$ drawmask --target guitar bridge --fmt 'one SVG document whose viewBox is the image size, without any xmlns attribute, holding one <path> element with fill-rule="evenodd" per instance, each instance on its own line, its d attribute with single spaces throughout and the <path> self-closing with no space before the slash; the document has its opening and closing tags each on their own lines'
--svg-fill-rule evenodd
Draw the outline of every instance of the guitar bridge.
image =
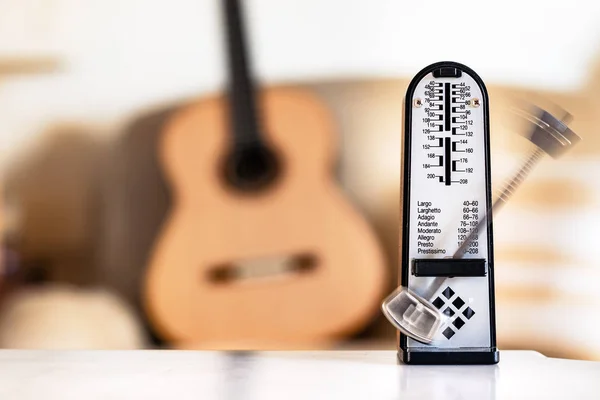
<svg viewBox="0 0 600 400">
<path fill-rule="evenodd" d="M 314 270 L 317 266 L 317 260 L 315 256 L 311 254 L 300 254 L 292 256 L 276 256 L 243 260 L 221 264 L 209 270 L 208 275 L 208 279 L 214 283 L 223 284 L 230 284 L 236 281 L 243 281 L 281 276 L 292 274 L 303 274 Z"/>
</svg>

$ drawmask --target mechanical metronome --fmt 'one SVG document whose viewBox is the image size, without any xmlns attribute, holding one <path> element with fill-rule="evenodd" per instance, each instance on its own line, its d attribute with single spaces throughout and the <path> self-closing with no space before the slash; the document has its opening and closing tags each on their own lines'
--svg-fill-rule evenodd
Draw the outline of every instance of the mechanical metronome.
<svg viewBox="0 0 600 400">
<path fill-rule="evenodd" d="M 536 148 L 521 168 L 502 190 L 492 204 L 489 117 L 489 99 L 484 82 L 474 71 L 462 64 L 444 61 L 429 65 L 415 76 L 408 87 L 405 99 L 403 151 L 403 174 L 400 277 L 402 285 L 383 301 L 382 310 L 387 319 L 399 330 L 398 357 L 405 364 L 494 364 L 500 361 L 496 341 L 493 235 L 492 214 L 508 200 L 536 163 L 546 154 L 556 159 L 581 139 L 567 125 L 568 113 L 561 120 L 538 108 L 522 114 L 532 129 L 527 136 Z"/>
</svg>

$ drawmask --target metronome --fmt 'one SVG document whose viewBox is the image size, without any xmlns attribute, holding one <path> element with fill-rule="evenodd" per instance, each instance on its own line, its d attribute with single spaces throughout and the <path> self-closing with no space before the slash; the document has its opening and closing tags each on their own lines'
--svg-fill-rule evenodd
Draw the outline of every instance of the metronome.
<svg viewBox="0 0 600 400">
<path fill-rule="evenodd" d="M 566 125 L 567 115 L 560 120 L 544 110 L 536 108 L 522 115 L 532 129 L 527 136 L 536 149 L 492 203 L 489 107 L 489 99 L 485 84 L 473 70 L 459 63 L 445 61 L 432 64 L 423 69 L 411 80 L 405 97 L 402 175 L 403 179 L 400 271 L 401 285 L 382 302 L 382 312 L 399 331 L 398 355 L 401 362 L 408 364 L 496 364 L 499 360 L 496 338 L 493 236 L 492 214 L 508 200 L 536 163 L 547 153 L 555 159 L 580 140 Z"/>
</svg>

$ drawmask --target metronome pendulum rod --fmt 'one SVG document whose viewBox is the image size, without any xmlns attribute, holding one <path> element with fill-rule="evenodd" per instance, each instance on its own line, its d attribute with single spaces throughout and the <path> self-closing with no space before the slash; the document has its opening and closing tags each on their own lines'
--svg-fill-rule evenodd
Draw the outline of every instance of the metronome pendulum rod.
<svg viewBox="0 0 600 400">
<path fill-rule="evenodd" d="M 477 237 L 479 230 L 487 221 L 489 217 L 503 205 L 507 203 L 516 190 L 540 159 L 544 156 L 545 152 L 540 148 L 536 148 L 531 154 L 527 160 L 514 177 L 510 181 L 500 193 L 487 214 L 482 218 L 474 230 L 472 231 L 452 257 L 453 259 L 462 258 L 470 242 Z"/>
<path fill-rule="evenodd" d="M 490 216 L 508 202 L 510 198 L 519 186 L 537 163 L 546 153 L 540 148 L 536 148 L 530 155 L 527 160 L 500 193 L 488 212 L 480 220 L 475 228 L 463 242 L 451 258 L 458 259 L 462 258 L 469 245 L 479 234 L 480 229 L 486 224 Z M 448 279 L 448 277 L 437 277 L 432 282 L 424 296 L 427 299 L 431 299 L 436 292 L 441 288 Z"/>
<path fill-rule="evenodd" d="M 469 244 L 478 234 L 479 230 L 492 214 L 496 211 L 509 200 L 519 186 L 537 163 L 546 153 L 542 148 L 536 145 L 535 150 L 531 152 L 530 156 L 520 169 L 500 193 L 498 197 L 494 202 L 489 212 L 481 219 L 476 228 L 472 231 L 452 257 L 456 259 L 462 257 L 467 249 Z M 566 112 L 560 122 L 566 126 L 572 119 L 572 115 Z"/>
<path fill-rule="evenodd" d="M 535 151 L 534 149 L 528 158 L 518 171 L 506 185 L 492 205 L 488 213 L 483 216 L 478 223 L 451 258 L 455 259 L 459 259 L 463 257 L 470 244 L 479 234 L 480 230 L 487 222 L 490 216 L 508 202 L 511 197 L 519 186 L 529 174 L 533 168 L 547 153 L 540 147 L 536 145 Z M 427 300 L 431 299 L 438 289 L 444 285 L 449 277 L 436 277 L 429 286 L 424 296 Z M 566 126 L 572 120 L 572 115 L 566 112 L 560 122 Z"/>
</svg>

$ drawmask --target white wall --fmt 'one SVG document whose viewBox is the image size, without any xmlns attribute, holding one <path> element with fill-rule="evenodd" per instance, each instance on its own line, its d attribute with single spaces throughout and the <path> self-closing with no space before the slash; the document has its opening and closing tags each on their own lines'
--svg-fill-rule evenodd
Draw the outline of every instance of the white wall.
<svg viewBox="0 0 600 400">
<path fill-rule="evenodd" d="M 488 81 L 565 89 L 581 85 L 591 64 L 596 58 L 600 29 L 600 2 L 585 0 L 558 1 L 554 0 L 453 1 L 449 0 L 406 1 L 394 0 L 247 0 L 246 4 L 250 19 L 256 70 L 265 82 L 335 79 L 342 77 L 369 78 L 411 75 L 430 62 L 451 59 L 469 64 Z M 29 54 L 42 52 L 62 57 L 65 72 L 54 75 L 14 79 L 0 86 L 0 156 L 6 161 L 7 154 L 18 149 L 37 133 L 46 123 L 63 119 L 89 121 L 109 127 L 144 105 L 218 89 L 224 81 L 220 18 L 218 0 L 0 0 L 0 55 Z"/>
</svg>

